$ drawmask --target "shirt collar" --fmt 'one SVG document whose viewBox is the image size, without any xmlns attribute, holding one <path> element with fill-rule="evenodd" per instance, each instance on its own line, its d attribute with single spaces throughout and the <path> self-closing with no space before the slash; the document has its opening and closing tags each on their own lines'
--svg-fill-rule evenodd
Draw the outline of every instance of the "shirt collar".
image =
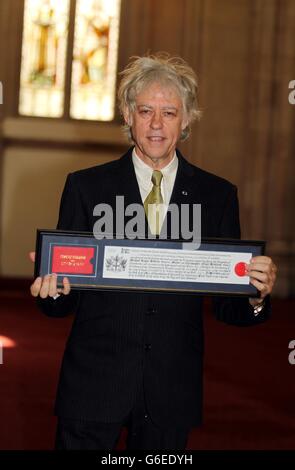
<svg viewBox="0 0 295 470">
<path fill-rule="evenodd" d="M 153 169 L 138 157 L 134 148 L 132 152 L 132 158 L 136 174 L 140 175 L 141 179 L 145 181 L 150 185 L 151 178 L 153 171 Z M 163 178 L 168 178 L 171 176 L 175 176 L 178 166 L 178 158 L 175 151 L 174 155 L 171 161 L 164 167 L 160 170 L 163 174 Z"/>
</svg>

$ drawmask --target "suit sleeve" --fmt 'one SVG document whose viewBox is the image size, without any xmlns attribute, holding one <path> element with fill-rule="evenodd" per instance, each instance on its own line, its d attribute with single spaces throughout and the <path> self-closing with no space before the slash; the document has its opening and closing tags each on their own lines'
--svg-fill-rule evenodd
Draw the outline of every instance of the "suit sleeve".
<svg viewBox="0 0 295 470">
<path fill-rule="evenodd" d="M 74 183 L 74 175 L 69 174 L 67 178 L 61 199 L 57 229 L 64 230 L 68 230 L 87 231 L 87 219 L 81 196 L 80 195 L 78 185 Z M 75 311 L 78 306 L 80 298 L 80 292 L 72 290 L 69 295 L 62 295 L 55 300 L 49 297 L 45 299 L 38 297 L 37 299 L 37 303 L 39 307 L 45 315 L 53 317 L 63 317 Z"/>
<path fill-rule="evenodd" d="M 250 326 L 264 322 L 270 315 L 271 308 L 270 305 L 270 298 L 268 295 L 265 300 L 265 306 L 263 310 L 259 315 L 255 316 L 253 312 L 253 308 L 250 304 L 248 298 L 233 297 L 225 297 L 213 298 L 213 303 L 214 313 L 217 319 L 226 323 L 238 326 Z M 237 192 L 237 188 L 232 185 L 226 200 L 219 228 L 219 236 L 223 238 L 241 238 L 239 214 L 239 206 Z"/>
</svg>

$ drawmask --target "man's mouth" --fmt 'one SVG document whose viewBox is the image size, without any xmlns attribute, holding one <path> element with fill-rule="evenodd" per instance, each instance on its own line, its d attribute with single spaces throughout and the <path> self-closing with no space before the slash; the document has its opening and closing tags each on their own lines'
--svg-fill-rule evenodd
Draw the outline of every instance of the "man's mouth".
<svg viewBox="0 0 295 470">
<path fill-rule="evenodd" d="M 146 137 L 152 142 L 161 142 L 165 140 L 165 137 L 159 136 L 150 136 Z"/>
</svg>

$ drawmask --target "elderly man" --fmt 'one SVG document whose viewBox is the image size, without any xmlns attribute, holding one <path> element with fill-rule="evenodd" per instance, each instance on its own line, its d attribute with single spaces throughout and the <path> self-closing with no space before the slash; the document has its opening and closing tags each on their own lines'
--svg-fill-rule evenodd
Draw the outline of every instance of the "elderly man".
<svg viewBox="0 0 295 470">
<path fill-rule="evenodd" d="M 128 427 L 127 449 L 185 449 L 189 430 L 202 422 L 202 376 L 203 352 L 202 297 L 190 295 L 127 292 L 71 291 L 69 280 L 64 278 L 62 290 L 57 288 L 55 274 L 43 278 L 37 278 L 31 286 L 31 294 L 37 297 L 41 308 L 49 316 L 60 317 L 75 311 L 76 315 L 66 347 L 62 365 L 55 409 L 58 419 L 56 449 L 114 449 L 123 425 Z M 135 58 L 124 71 L 119 90 L 119 103 L 126 127 L 134 145 L 120 160 L 70 174 L 67 179 L 61 201 L 58 229 L 84 231 L 92 231 L 96 220 L 92 211 L 98 203 L 106 203 L 115 209 L 116 195 L 124 196 L 125 205 L 132 203 L 146 204 L 202 204 L 202 236 L 240 238 L 237 192 L 236 187 L 222 178 L 206 172 L 188 163 L 176 148 L 178 141 L 187 137 L 192 121 L 200 114 L 196 101 L 197 82 L 193 71 L 183 60 L 163 55 Z M 241 326 L 259 324 L 269 317 L 270 309 L 269 295 L 273 287 L 276 268 L 271 259 L 265 256 L 259 256 L 252 259 L 247 269 L 251 282 L 261 293 L 261 298 L 214 298 L 214 308 L 217 318 L 225 322 Z M 146 221 L 153 233 L 159 234 L 165 213 Z"/>
</svg>

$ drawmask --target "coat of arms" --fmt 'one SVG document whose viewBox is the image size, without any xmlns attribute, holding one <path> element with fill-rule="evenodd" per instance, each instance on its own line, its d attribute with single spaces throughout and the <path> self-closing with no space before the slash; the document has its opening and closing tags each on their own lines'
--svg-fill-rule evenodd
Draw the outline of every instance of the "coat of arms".
<svg viewBox="0 0 295 470">
<path fill-rule="evenodd" d="M 112 256 L 106 259 L 106 270 L 109 271 L 113 271 L 120 272 L 125 271 L 127 263 L 127 259 L 121 256 L 117 255 L 116 256 Z"/>
</svg>

